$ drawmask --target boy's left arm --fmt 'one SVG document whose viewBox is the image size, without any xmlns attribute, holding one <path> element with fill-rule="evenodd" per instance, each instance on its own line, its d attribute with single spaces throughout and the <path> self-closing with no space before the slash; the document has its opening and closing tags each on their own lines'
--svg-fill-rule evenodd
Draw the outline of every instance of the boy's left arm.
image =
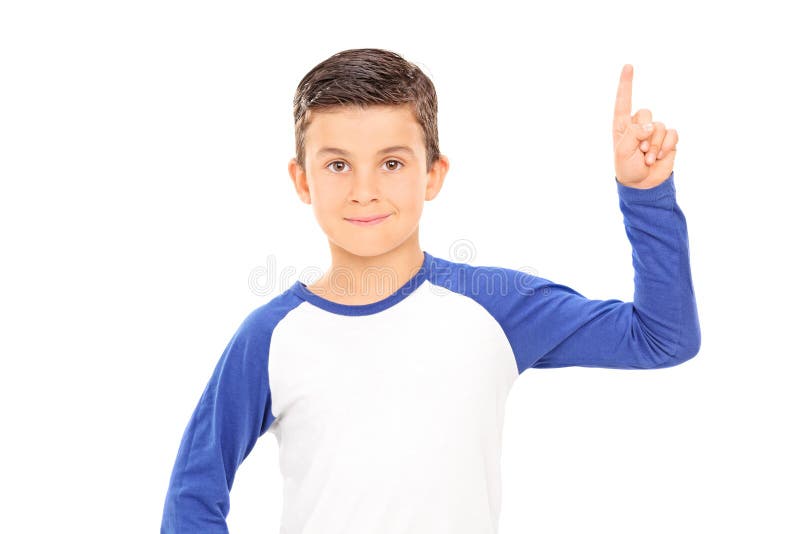
<svg viewBox="0 0 800 534">
<path fill-rule="evenodd" d="M 627 236 L 631 242 L 635 284 L 633 301 L 589 299 L 570 287 L 519 271 L 508 271 L 516 280 L 514 293 L 494 301 L 493 308 L 510 341 L 521 373 L 527 368 L 549 368 L 573 366 L 625 369 L 650 369 L 674 366 L 691 358 L 700 351 L 700 330 L 696 303 L 690 268 L 688 235 L 685 217 L 676 201 L 674 175 L 670 174 L 669 178 L 656 187 L 645 189 L 627 187 L 616 181 Z"/>
<path fill-rule="evenodd" d="M 652 120 L 651 112 L 643 108 L 631 117 L 632 66 L 625 65 L 620 76 L 615 105 L 613 126 L 616 184 L 627 235 L 632 246 L 635 288 L 633 302 L 615 300 L 590 300 L 569 287 L 516 271 L 509 271 L 524 287 L 507 298 L 488 301 L 512 345 L 520 372 L 529 367 L 546 368 L 573 366 L 631 369 L 648 369 L 674 366 L 696 356 L 700 347 L 700 328 L 690 268 L 688 234 L 686 220 L 676 200 L 673 167 L 678 132 Z"/>
</svg>

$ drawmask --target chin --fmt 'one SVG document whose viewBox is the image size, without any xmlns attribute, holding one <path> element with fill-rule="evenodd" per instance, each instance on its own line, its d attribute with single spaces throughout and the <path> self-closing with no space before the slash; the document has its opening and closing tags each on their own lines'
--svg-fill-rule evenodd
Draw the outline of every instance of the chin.
<svg viewBox="0 0 800 534">
<path fill-rule="evenodd" d="M 362 257 L 373 257 L 382 255 L 392 251 L 402 243 L 394 240 L 388 240 L 383 236 L 375 236 L 371 239 L 360 239 L 356 237 L 351 237 L 345 240 L 330 240 L 337 246 L 350 254 Z"/>
</svg>

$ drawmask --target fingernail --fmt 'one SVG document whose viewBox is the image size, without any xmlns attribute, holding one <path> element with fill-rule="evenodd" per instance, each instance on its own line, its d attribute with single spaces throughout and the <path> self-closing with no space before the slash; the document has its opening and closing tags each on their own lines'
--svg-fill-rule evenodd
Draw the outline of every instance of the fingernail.
<svg viewBox="0 0 800 534">
<path fill-rule="evenodd" d="M 653 130 L 653 126 L 652 122 L 649 122 L 645 124 L 644 123 L 643 127 L 645 131 L 651 131 Z"/>
<path fill-rule="evenodd" d="M 663 151 L 659 151 L 658 156 L 659 160 L 660 159 L 662 158 L 664 154 L 663 155 Z"/>
</svg>

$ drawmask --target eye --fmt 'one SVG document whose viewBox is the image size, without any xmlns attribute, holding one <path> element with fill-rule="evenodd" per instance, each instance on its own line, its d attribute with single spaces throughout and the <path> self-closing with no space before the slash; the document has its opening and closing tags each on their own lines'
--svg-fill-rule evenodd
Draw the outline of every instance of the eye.
<svg viewBox="0 0 800 534">
<path fill-rule="evenodd" d="M 403 163 L 397 160 L 387 160 L 384 164 L 395 163 L 394 167 L 389 169 L 393 171 L 396 170 L 405 165 Z M 400 167 L 398 167 L 399 164 Z"/>
<path fill-rule="evenodd" d="M 336 160 L 328 164 L 326 167 L 327 168 L 331 170 L 333 170 L 333 172 L 338 174 L 339 172 L 340 171 L 336 170 L 331 169 L 331 166 L 339 164 L 340 165 L 347 165 L 346 163 L 340 160 Z"/>
</svg>

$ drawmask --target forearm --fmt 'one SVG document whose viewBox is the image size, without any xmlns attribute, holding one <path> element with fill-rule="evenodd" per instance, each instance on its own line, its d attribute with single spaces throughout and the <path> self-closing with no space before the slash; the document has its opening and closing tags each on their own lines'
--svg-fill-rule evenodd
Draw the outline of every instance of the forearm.
<svg viewBox="0 0 800 534">
<path fill-rule="evenodd" d="M 633 301 L 589 299 L 568 286 L 545 279 L 532 280 L 535 290 L 532 296 L 517 303 L 520 328 L 511 327 L 521 354 L 523 367 L 550 368 L 574 366 L 626 369 L 653 369 L 676 365 L 694 356 L 699 351 L 700 333 L 689 262 L 688 233 L 685 219 L 675 200 L 674 180 L 672 176 L 654 188 L 644 189 L 629 188 L 618 183 L 619 204 L 632 250 L 635 289 Z"/>
<path fill-rule="evenodd" d="M 683 213 L 676 201 L 674 178 L 673 174 L 658 186 L 648 189 L 629 188 L 617 182 L 621 209 L 624 219 L 626 232 L 631 243 L 634 274 L 633 320 L 631 327 L 634 335 L 628 342 L 638 344 L 653 354 L 653 359 L 662 359 L 661 367 L 676 365 L 698 354 L 700 343 L 700 328 L 691 273 L 687 224 Z"/>
</svg>

